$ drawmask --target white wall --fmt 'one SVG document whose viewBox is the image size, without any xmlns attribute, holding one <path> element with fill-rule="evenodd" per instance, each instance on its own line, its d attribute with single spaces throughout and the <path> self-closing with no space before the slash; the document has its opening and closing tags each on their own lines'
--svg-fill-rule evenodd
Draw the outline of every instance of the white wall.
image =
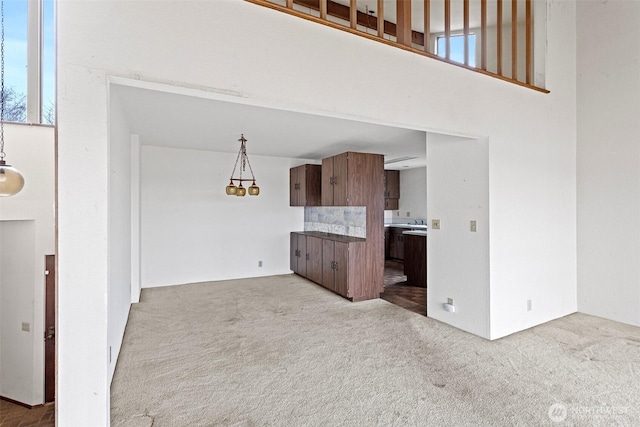
<svg viewBox="0 0 640 427">
<path fill-rule="evenodd" d="M 637 139 L 640 132 L 640 51 L 636 43 L 640 36 L 640 2 L 628 1 L 578 2 L 578 70 L 589 70 L 578 75 L 578 309 L 582 312 L 640 326 L 640 146 Z"/>
<path fill-rule="evenodd" d="M 537 92 L 239 0 L 220 2 L 64 2 L 58 3 L 59 235 L 59 322 L 65 333 L 60 335 L 58 422 L 62 425 L 108 425 L 107 338 L 108 240 L 107 145 L 107 76 L 112 75 L 198 88 L 292 110 L 364 119 L 428 131 L 452 132 L 462 135 L 480 135 L 489 137 L 491 294 L 491 338 L 530 327 L 531 321 L 519 316 L 519 302 L 530 289 L 539 285 L 538 297 L 552 301 L 533 321 L 540 322 L 575 311 L 575 137 L 575 3 L 551 0 L 548 7 L 546 80 L 550 95 Z"/>
<path fill-rule="evenodd" d="M 485 140 L 466 139 L 429 134 L 427 138 L 427 201 L 429 208 L 427 247 L 427 315 L 472 333 L 489 338 L 489 238 L 490 234 L 489 213 L 489 143 Z M 455 314 L 444 311 L 442 304 L 447 302 L 448 298 L 453 298 L 456 309 Z M 470 232 L 470 220 L 477 220 L 477 232 Z M 440 220 L 440 230 L 433 229 L 430 222 L 435 219 Z"/>
<path fill-rule="evenodd" d="M 131 191 L 132 187 L 131 183 L 132 155 L 131 132 L 121 106 L 118 91 L 110 91 L 109 96 L 109 140 L 109 256 L 108 315 L 108 341 L 109 381 L 112 379 L 121 345 L 131 303 L 132 258 L 131 253 L 132 241 L 131 234 L 132 216 Z"/>
<path fill-rule="evenodd" d="M 304 162 L 300 160 L 248 155 L 261 190 L 259 196 L 234 197 L 226 195 L 225 190 L 237 154 L 166 148 L 143 145 L 141 160 L 142 286 L 148 287 L 289 273 L 289 231 L 304 230 L 303 208 L 289 207 L 289 169 Z M 264 263 L 258 268 L 259 259 Z"/>
<path fill-rule="evenodd" d="M 0 279 L 3 290 L 1 315 L 3 332 L 5 327 L 9 328 L 6 333 L 0 333 L 0 346 L 3 352 L 17 350 L 20 356 L 12 362 L 3 357 L 0 366 L 1 375 L 19 375 L 20 382 L 0 380 L 0 395 L 31 405 L 44 403 L 44 324 L 45 256 L 55 253 L 54 170 L 54 131 L 53 127 L 11 124 L 5 123 L 5 150 L 8 162 L 21 171 L 25 178 L 25 188 L 15 196 L 0 198 L 0 223 L 2 227 L 2 257 L 0 261 L 0 272 L 5 279 Z M 11 250 L 11 241 L 15 241 L 23 250 L 18 262 Z M 30 332 L 21 331 L 21 322 L 30 323 Z M 14 292 L 8 295 L 4 286 L 11 286 Z M 23 230 L 26 234 L 20 237 Z M 11 285 L 20 282 L 19 286 Z"/>
<path fill-rule="evenodd" d="M 33 327 L 34 311 L 33 299 L 34 293 L 35 233 L 35 221 L 1 221 L 0 226 L 0 338 L 1 343 L 0 366 L 0 396 L 33 405 L 33 394 L 34 374 L 33 369 L 34 351 L 33 332 L 22 331 L 22 322 Z"/>
<path fill-rule="evenodd" d="M 397 212 L 399 217 L 406 217 L 426 219 L 427 215 L 426 171 L 426 166 L 419 168 L 413 168 L 400 171 L 400 191 L 399 208 Z M 411 215 L 406 215 L 408 211 Z"/>
</svg>

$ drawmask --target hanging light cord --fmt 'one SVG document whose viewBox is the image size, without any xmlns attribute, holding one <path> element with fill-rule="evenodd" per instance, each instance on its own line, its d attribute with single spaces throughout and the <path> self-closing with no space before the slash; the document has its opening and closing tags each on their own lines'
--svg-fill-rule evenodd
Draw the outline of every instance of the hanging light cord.
<svg viewBox="0 0 640 427">
<path fill-rule="evenodd" d="M 0 26 L 1 30 L 0 41 L 0 80 L 1 80 L 0 97 L 0 161 L 4 161 L 5 156 L 4 149 L 4 124 L 5 102 L 4 70 L 5 72 L 4 55 L 5 28 L 4 23 L 4 1 L 0 1 Z"/>
<path fill-rule="evenodd" d="M 231 181 L 236 180 L 242 181 L 242 172 L 245 171 L 247 164 L 249 166 L 253 181 L 255 182 L 255 177 L 246 152 L 246 140 L 242 134 L 239 140 L 241 142 L 241 146 L 232 171 L 231 177 Z M 241 160 L 241 166 L 239 172 L 239 178 L 233 178 L 238 165 L 238 160 Z"/>
</svg>

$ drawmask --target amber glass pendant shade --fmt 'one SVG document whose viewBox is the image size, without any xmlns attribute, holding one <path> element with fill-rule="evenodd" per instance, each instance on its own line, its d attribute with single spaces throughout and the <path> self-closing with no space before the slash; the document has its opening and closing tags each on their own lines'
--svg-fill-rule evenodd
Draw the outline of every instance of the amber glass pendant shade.
<svg viewBox="0 0 640 427">
<path fill-rule="evenodd" d="M 237 188 L 232 181 L 231 181 L 229 185 L 226 188 L 226 194 L 229 195 L 236 195 L 237 191 Z"/>
<path fill-rule="evenodd" d="M 252 185 L 248 188 L 249 195 L 255 196 L 259 195 L 260 189 L 255 183 L 255 180 Z"/>
<path fill-rule="evenodd" d="M 24 178 L 21 173 L 10 165 L 6 165 L 5 161 L 0 161 L 0 197 L 12 196 L 21 191 L 24 186 Z"/>
<path fill-rule="evenodd" d="M 237 189 L 237 193 L 236 196 L 243 197 L 245 196 L 246 192 L 246 188 L 243 187 L 241 183 Z"/>
</svg>

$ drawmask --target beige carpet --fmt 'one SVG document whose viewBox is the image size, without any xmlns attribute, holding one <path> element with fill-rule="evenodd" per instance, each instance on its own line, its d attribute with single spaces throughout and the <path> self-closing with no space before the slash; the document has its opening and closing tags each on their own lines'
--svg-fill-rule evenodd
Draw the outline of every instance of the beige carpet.
<svg viewBox="0 0 640 427">
<path fill-rule="evenodd" d="M 380 300 L 351 303 L 295 275 L 262 278 L 197 284 L 143 290 L 141 303 L 133 305 L 111 391 L 112 426 L 407 426 L 640 426 L 640 329 L 578 313 L 496 341 L 487 341 Z"/>
</svg>

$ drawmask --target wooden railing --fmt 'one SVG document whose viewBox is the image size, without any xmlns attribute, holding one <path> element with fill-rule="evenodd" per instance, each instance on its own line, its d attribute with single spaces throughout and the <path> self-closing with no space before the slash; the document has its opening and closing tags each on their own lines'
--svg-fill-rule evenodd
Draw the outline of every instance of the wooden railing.
<svg viewBox="0 0 640 427">
<path fill-rule="evenodd" d="M 542 92 L 549 92 L 534 83 L 534 33 L 532 0 L 282 0 L 245 0 L 250 2 L 277 10 L 430 57 Z"/>
</svg>

